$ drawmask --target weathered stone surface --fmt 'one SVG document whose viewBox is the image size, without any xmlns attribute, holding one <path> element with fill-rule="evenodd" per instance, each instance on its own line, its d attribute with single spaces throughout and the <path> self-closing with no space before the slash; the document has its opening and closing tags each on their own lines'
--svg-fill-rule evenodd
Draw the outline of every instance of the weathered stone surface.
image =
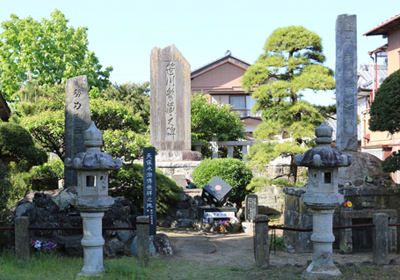
<svg viewBox="0 0 400 280">
<path fill-rule="evenodd" d="M 255 218 L 255 235 L 254 242 L 256 265 L 259 268 L 265 269 L 269 267 L 269 247 L 268 228 L 268 224 L 269 218 L 265 215 L 257 215 Z"/>
<path fill-rule="evenodd" d="M 192 224 L 193 220 L 189 219 L 177 219 L 179 220 L 175 220 L 171 222 L 171 227 L 174 228 L 187 228 L 192 226 Z"/>
<path fill-rule="evenodd" d="M 172 44 L 167 47 L 162 49 L 157 47 L 153 48 L 151 54 L 151 84 L 150 89 L 152 93 L 151 98 L 150 129 L 151 143 L 160 151 L 191 151 L 191 115 L 190 96 L 191 98 L 190 87 L 191 82 L 190 73 L 190 65 L 175 46 Z"/>
<path fill-rule="evenodd" d="M 23 216 L 29 216 L 29 226 L 42 227 L 82 227 L 82 219 L 79 213 L 71 203 L 71 199 L 76 193 L 76 187 L 71 187 L 60 192 L 54 192 L 50 191 L 41 193 L 36 191 L 31 192 L 14 207 L 14 216 L 17 216 L 17 212 Z M 83 256 L 83 249 L 81 243 L 82 235 L 82 231 L 70 230 L 35 230 L 29 232 L 29 238 L 33 240 L 47 241 L 51 241 L 57 245 L 57 252 L 63 255 L 81 257 Z M 138 213 L 136 207 L 128 200 L 122 197 L 117 197 L 114 204 L 110 210 L 105 213 L 102 223 L 104 227 L 129 226 L 135 226 L 136 220 Z M 104 232 L 103 236 L 107 242 L 112 239 L 118 238 L 125 247 L 124 252 L 129 253 L 129 249 L 134 235 L 133 231 L 125 230 L 109 230 Z M 108 252 L 109 255 L 116 255 L 121 254 L 114 252 Z M 12 221 L 10 226 L 14 226 L 16 221 Z M 57 205 L 65 205 L 61 208 Z"/>
<path fill-rule="evenodd" d="M 17 217 L 15 220 L 15 255 L 17 259 L 26 261 L 29 260 L 30 256 L 30 244 L 28 228 L 29 224 L 29 218 L 27 217 Z"/>
<path fill-rule="evenodd" d="M 104 253 L 107 257 L 114 258 L 114 257 L 128 255 L 129 253 L 128 249 L 127 248 L 123 242 L 117 238 L 112 238 L 105 243 L 104 248 Z"/>
<path fill-rule="evenodd" d="M 161 255 L 173 255 L 173 252 L 170 241 L 167 235 L 163 234 L 157 234 L 153 236 L 153 243 L 155 248 L 156 254 Z"/>
<path fill-rule="evenodd" d="M 73 158 L 78 153 L 86 151 L 86 147 L 84 144 L 83 131 L 89 127 L 90 123 L 90 110 L 88 90 L 87 80 L 87 76 L 78 76 L 67 80 L 66 85 L 65 116 L 65 158 Z M 76 171 L 65 168 L 65 187 L 77 186 L 77 175 Z"/>
<path fill-rule="evenodd" d="M 35 207 L 35 204 L 32 202 L 28 203 L 22 204 L 16 208 L 15 212 L 15 216 L 18 217 L 22 215 L 27 211 L 32 208 Z"/>
<path fill-rule="evenodd" d="M 381 213 L 377 213 L 373 215 L 373 222 L 375 226 L 373 230 L 373 263 L 377 265 L 384 265 L 388 264 L 388 215 Z"/>
<path fill-rule="evenodd" d="M 136 235 L 133 240 L 130 248 L 130 252 L 134 255 L 137 256 L 138 254 L 138 247 L 137 243 L 138 243 L 137 239 L 138 239 Z M 149 239 L 149 255 L 153 257 L 156 253 L 154 245 L 152 239 L 153 241 L 153 236 L 150 236 Z"/>
<path fill-rule="evenodd" d="M 336 27 L 336 69 L 335 73 L 336 83 L 337 124 L 336 147 L 340 150 L 346 152 L 356 152 L 358 148 L 357 131 L 357 33 L 357 28 L 356 15 L 350 15 L 345 14 L 337 16 Z"/>
<path fill-rule="evenodd" d="M 150 244 L 149 239 L 149 223 L 150 221 L 149 216 L 141 216 L 137 217 L 137 251 L 138 263 L 143 266 L 147 266 L 150 257 L 149 252 L 149 248 Z"/>
<path fill-rule="evenodd" d="M 200 161 L 204 159 L 203 155 L 200 152 L 196 151 L 159 151 L 156 157 L 157 162 L 158 161 L 185 161 L 183 160 L 192 161 Z"/>
<path fill-rule="evenodd" d="M 376 187 L 381 187 L 384 185 L 394 187 L 393 181 L 390 176 L 382 171 L 381 166 L 382 161 L 375 156 L 368 153 L 358 152 L 349 152 L 348 154 L 352 155 L 353 161 L 351 165 L 347 167 L 340 167 L 338 174 L 338 180 L 339 185 L 346 185 L 355 186 L 359 188 L 366 187 L 370 188 L 375 186 Z"/>
</svg>

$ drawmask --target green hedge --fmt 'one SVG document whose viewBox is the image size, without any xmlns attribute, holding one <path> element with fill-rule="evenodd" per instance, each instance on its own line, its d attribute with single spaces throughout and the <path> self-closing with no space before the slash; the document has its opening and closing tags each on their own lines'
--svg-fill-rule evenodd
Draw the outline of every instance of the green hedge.
<svg viewBox="0 0 400 280">
<path fill-rule="evenodd" d="M 246 187 L 250 182 L 253 177 L 251 170 L 245 166 L 244 162 L 238 159 L 230 158 L 220 158 L 216 159 L 206 159 L 199 164 L 195 169 L 192 175 L 194 182 L 198 187 L 203 188 L 210 180 L 217 175 L 233 187 L 231 196 L 229 200 L 236 203 L 240 206 L 246 195 L 250 193 L 246 188 Z"/>
</svg>

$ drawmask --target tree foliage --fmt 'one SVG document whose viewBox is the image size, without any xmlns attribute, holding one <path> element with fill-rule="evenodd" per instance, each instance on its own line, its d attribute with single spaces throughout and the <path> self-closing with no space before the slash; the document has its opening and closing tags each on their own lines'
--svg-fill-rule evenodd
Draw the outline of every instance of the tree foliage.
<svg viewBox="0 0 400 280">
<path fill-rule="evenodd" d="M 369 126 L 371 131 L 388 131 L 392 134 L 400 131 L 400 110 L 399 112 L 400 104 L 400 70 L 397 70 L 384 80 L 376 93 L 375 99 L 372 103 L 370 111 L 370 115 Z M 382 164 L 382 170 L 385 172 L 394 172 L 400 169 L 400 152 L 393 152 Z"/>
<path fill-rule="evenodd" d="M 285 144 L 276 144 L 283 145 L 289 150 L 281 150 L 292 156 L 306 137 L 313 137 L 315 128 L 325 121 L 320 111 L 314 106 L 302 99 L 302 92 L 308 88 L 314 91 L 334 89 L 335 85 L 332 70 L 322 65 L 325 60 L 322 50 L 321 38 L 316 33 L 312 32 L 301 26 L 291 26 L 277 29 L 268 37 L 264 47 L 264 52 L 259 57 L 255 64 L 249 67 L 242 79 L 243 88 L 247 91 L 254 90 L 252 96 L 258 100 L 251 110 L 255 111 L 261 110 L 263 122 L 255 130 L 254 135 L 259 139 L 274 139 L 275 135 L 285 135 L 293 138 L 297 141 L 293 145 Z M 293 183 L 296 179 L 297 169 L 293 164 L 290 177 Z"/>
<path fill-rule="evenodd" d="M 150 90 L 148 81 L 143 83 L 126 83 L 119 85 L 116 83 L 113 85 L 108 86 L 105 90 L 99 93 L 98 96 L 106 100 L 114 100 L 122 102 L 126 105 L 132 108 L 134 112 L 138 112 L 146 125 L 150 125 L 150 101 L 149 94 Z"/>
<path fill-rule="evenodd" d="M 231 109 L 231 105 L 216 103 L 209 103 L 207 97 L 195 92 L 192 96 L 191 105 L 191 132 L 192 142 L 203 142 L 204 145 L 202 149 L 202 154 L 206 156 L 210 153 L 210 149 L 207 145 L 209 140 L 210 142 L 214 136 L 220 141 L 233 141 L 245 138 L 244 124 Z"/>
<path fill-rule="evenodd" d="M 130 164 L 128 165 L 123 165 L 120 170 L 114 170 L 110 172 L 110 178 L 114 178 L 110 182 L 109 186 L 110 188 L 110 193 L 113 197 L 122 196 L 132 201 L 133 204 L 141 211 L 143 211 L 143 165 L 139 164 Z M 176 184 L 174 180 L 166 176 L 158 169 L 156 169 L 156 193 L 157 197 L 156 204 L 156 211 L 158 215 L 168 214 L 175 205 L 176 202 L 180 200 L 181 188 Z"/>
<path fill-rule="evenodd" d="M 399 112 L 400 104 L 400 69 L 392 74 L 384 80 L 376 93 L 375 99 L 372 103 L 370 111 L 370 115 L 369 126 L 372 131 L 388 131 L 392 134 L 396 132 L 400 132 L 400 110 Z"/>
<path fill-rule="evenodd" d="M 58 10 L 54 10 L 51 14 L 51 19 L 43 19 L 39 22 L 30 17 L 20 19 L 17 15 L 11 14 L 10 20 L 2 22 L 1 26 L 4 31 L 0 35 L 0 82 L 5 99 L 11 101 L 17 97 L 13 94 L 18 91 L 23 83 L 28 80 L 30 75 L 36 81 L 38 85 L 46 85 L 51 86 L 58 84 L 65 83 L 66 79 L 76 76 L 83 75 L 87 75 L 89 87 L 96 87 L 101 90 L 105 88 L 110 84 L 109 79 L 110 74 L 113 69 L 108 66 L 104 71 L 93 51 L 88 50 L 87 27 L 81 27 L 75 28 L 67 25 L 69 20 Z"/>
</svg>

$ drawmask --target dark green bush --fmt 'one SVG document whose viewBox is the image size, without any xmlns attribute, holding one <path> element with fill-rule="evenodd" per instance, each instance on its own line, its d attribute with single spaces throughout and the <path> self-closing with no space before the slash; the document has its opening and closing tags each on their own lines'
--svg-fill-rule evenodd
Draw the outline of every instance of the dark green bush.
<svg viewBox="0 0 400 280">
<path fill-rule="evenodd" d="M 64 166 L 63 162 L 59 159 L 54 159 L 47 162 L 42 165 L 32 167 L 29 173 L 32 185 L 32 190 L 49 190 L 58 188 L 58 180 L 63 179 L 64 177 Z"/>
<path fill-rule="evenodd" d="M 195 169 L 192 175 L 194 182 L 198 187 L 203 188 L 210 180 L 216 176 L 218 176 L 232 186 L 232 193 L 229 201 L 236 203 L 240 206 L 246 195 L 250 193 L 246 188 L 246 187 L 250 182 L 253 176 L 251 170 L 245 166 L 244 162 L 240 160 L 232 158 L 220 158 L 216 159 L 206 159 L 199 164 Z"/>
<path fill-rule="evenodd" d="M 137 207 L 139 211 L 143 212 L 143 165 L 139 164 L 134 164 L 130 165 L 124 165 L 120 170 L 112 171 L 110 173 L 110 180 L 109 185 L 110 189 L 110 193 L 113 197 L 122 196 L 132 201 L 133 204 Z M 156 203 L 157 215 L 169 214 L 176 202 L 180 200 L 181 188 L 176 184 L 174 180 L 166 176 L 158 169 L 156 169 Z"/>
<path fill-rule="evenodd" d="M 31 136 L 28 131 L 21 126 L 15 124 L 5 123 L 0 126 L 0 156 L 7 164 L 7 161 L 17 161 L 26 160 L 30 166 L 43 164 L 47 159 L 47 154 L 40 146 L 35 144 Z"/>
<path fill-rule="evenodd" d="M 0 161 L 0 226 L 4 226 L 4 225 L 6 221 L 6 216 L 8 206 L 10 190 L 11 188 L 10 184 L 6 177 L 7 175 L 7 171 L 5 166 L 1 160 Z"/>
</svg>

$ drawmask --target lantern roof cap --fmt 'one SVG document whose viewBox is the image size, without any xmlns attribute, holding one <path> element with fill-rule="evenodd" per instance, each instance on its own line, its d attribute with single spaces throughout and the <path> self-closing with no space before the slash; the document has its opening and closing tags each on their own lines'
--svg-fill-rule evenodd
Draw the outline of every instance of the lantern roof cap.
<svg viewBox="0 0 400 280">
<path fill-rule="evenodd" d="M 352 156 L 343 154 L 340 150 L 331 147 L 330 145 L 332 141 L 332 128 L 327 126 L 324 122 L 320 126 L 315 129 L 315 133 L 317 137 L 314 141 L 318 144 L 316 148 L 310 149 L 306 151 L 303 155 L 295 155 L 294 160 L 296 164 L 300 166 L 315 167 L 342 167 L 349 166 L 352 162 Z"/>
<path fill-rule="evenodd" d="M 92 121 L 88 129 L 83 132 L 85 143 L 84 141 L 86 147 L 88 151 L 77 154 L 74 159 L 66 158 L 64 164 L 68 169 L 79 170 L 108 170 L 119 169 L 122 165 L 122 160 L 118 158 L 115 161 L 109 153 L 101 152 L 100 148 L 103 140 L 102 133 L 95 125 L 93 121 Z"/>
</svg>

